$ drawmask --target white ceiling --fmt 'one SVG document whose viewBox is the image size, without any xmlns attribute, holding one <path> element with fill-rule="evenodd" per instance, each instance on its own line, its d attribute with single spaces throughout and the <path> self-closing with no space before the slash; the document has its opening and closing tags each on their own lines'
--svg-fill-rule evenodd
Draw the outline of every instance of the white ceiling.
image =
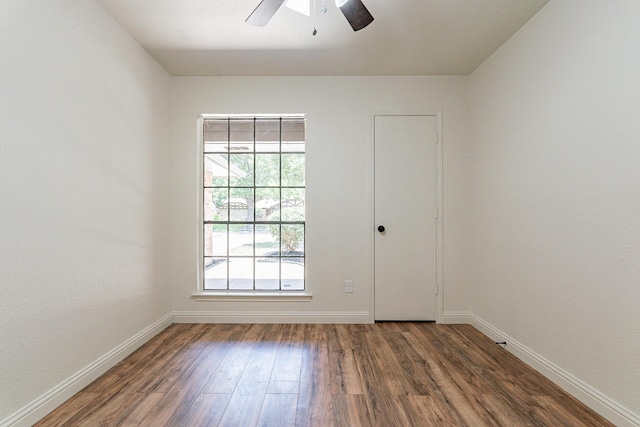
<svg viewBox="0 0 640 427">
<path fill-rule="evenodd" d="M 309 18 L 283 6 L 265 28 L 253 27 L 243 22 L 261 0 L 96 0 L 146 49 L 173 75 L 185 76 L 260 75 L 468 75 L 546 4 L 549 0 L 362 0 L 376 20 L 371 25 L 357 32 L 353 31 L 333 0 L 325 0 L 328 11 L 324 14 L 318 13 L 323 0 L 315 0 L 316 13 Z M 311 35 L 315 26 L 318 35 Z"/>
</svg>

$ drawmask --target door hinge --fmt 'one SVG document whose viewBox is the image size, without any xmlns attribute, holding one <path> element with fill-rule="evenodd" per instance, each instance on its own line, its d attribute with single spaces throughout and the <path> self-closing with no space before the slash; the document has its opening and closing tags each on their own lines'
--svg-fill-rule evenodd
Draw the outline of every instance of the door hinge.
<svg viewBox="0 0 640 427">
<path fill-rule="evenodd" d="M 439 287 L 437 284 L 435 287 L 435 295 L 438 295 L 439 293 Z"/>
<path fill-rule="evenodd" d="M 435 210 L 435 219 L 438 219 L 439 217 L 439 211 L 437 207 Z"/>
</svg>

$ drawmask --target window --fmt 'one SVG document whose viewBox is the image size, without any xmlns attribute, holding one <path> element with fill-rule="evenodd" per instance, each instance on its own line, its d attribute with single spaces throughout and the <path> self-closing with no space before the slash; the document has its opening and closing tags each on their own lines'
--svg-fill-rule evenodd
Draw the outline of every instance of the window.
<svg viewBox="0 0 640 427">
<path fill-rule="evenodd" d="M 208 117 L 203 120 L 203 165 L 202 248 L 203 290 L 254 291 L 303 291 L 305 286 L 305 120 L 303 116 L 281 117 Z"/>
</svg>

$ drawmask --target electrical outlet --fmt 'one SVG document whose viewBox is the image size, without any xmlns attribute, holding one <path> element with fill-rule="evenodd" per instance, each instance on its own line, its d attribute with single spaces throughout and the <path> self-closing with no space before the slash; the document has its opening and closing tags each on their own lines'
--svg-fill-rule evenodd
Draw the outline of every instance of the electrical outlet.
<svg viewBox="0 0 640 427">
<path fill-rule="evenodd" d="M 351 280 L 345 280 L 344 287 L 345 293 L 353 293 L 353 281 Z"/>
</svg>

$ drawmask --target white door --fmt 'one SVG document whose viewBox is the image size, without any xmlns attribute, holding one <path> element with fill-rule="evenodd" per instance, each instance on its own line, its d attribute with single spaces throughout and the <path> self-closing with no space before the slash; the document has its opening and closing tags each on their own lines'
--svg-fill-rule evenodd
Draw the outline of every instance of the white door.
<svg viewBox="0 0 640 427">
<path fill-rule="evenodd" d="M 404 116 L 376 115 L 374 119 L 375 193 L 374 213 L 375 223 L 375 255 L 374 320 L 436 320 L 436 149 L 437 137 L 435 116 L 418 115 Z"/>
</svg>

